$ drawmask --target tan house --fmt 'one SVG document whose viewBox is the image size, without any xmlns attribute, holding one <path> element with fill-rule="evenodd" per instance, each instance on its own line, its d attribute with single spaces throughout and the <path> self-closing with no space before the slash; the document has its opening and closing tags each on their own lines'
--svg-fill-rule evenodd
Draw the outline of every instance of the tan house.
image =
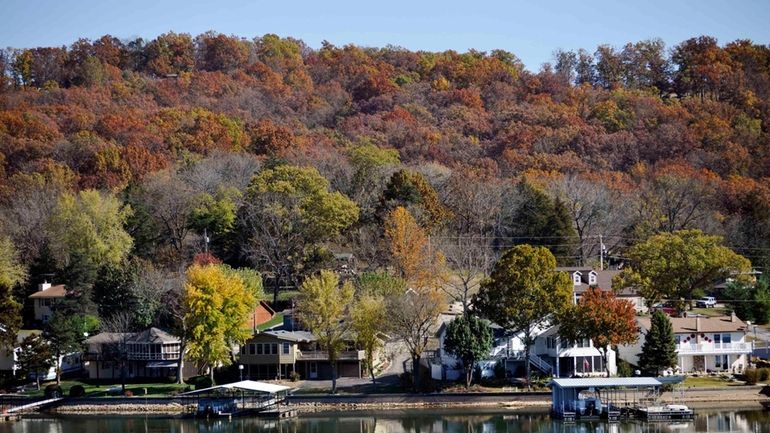
<svg viewBox="0 0 770 433">
<path fill-rule="evenodd" d="M 332 375 L 331 364 L 328 359 L 328 353 L 319 349 L 316 338 L 312 333 L 304 331 L 270 330 L 256 334 L 243 345 L 240 349 L 239 363 L 244 366 L 244 379 L 267 379 L 286 378 L 290 376 L 292 372 L 297 372 L 301 379 L 330 379 Z M 340 353 L 337 365 L 337 377 L 361 377 L 365 375 L 364 366 L 365 354 L 363 350 L 356 350 L 351 342 L 348 348 Z"/>
<path fill-rule="evenodd" d="M 53 305 L 59 300 L 66 298 L 66 290 L 64 285 L 52 285 L 48 282 L 44 282 L 38 286 L 39 290 L 28 297 L 33 301 L 34 315 L 34 320 L 39 322 L 46 323 L 49 321 L 53 314 Z"/>
<path fill-rule="evenodd" d="M 670 318 L 676 343 L 678 363 L 678 370 L 683 373 L 710 372 L 724 372 L 741 373 L 747 366 L 752 349 L 751 342 L 746 342 L 745 337 L 748 330 L 746 323 L 735 316 L 736 315 L 712 317 L 674 317 Z M 639 340 L 635 345 L 627 346 L 618 346 L 620 357 L 637 366 L 639 355 L 647 333 L 651 326 L 651 320 L 648 316 L 636 319 L 642 331 Z"/>
<path fill-rule="evenodd" d="M 126 378 L 155 378 L 176 376 L 178 364 L 180 358 L 181 342 L 179 338 L 157 328 L 150 328 L 144 331 L 133 333 L 115 333 L 103 332 L 86 339 L 87 351 L 84 355 L 85 366 L 88 373 L 88 377 L 92 379 L 115 379 L 121 377 L 121 359 L 125 360 L 125 370 Z M 191 362 L 185 361 L 183 368 L 183 377 L 189 377 L 197 374 L 197 370 Z"/>
<path fill-rule="evenodd" d="M 575 303 L 590 287 L 597 287 L 607 291 L 614 290 L 612 280 L 622 271 L 613 269 L 603 270 L 598 270 L 587 267 L 557 267 L 556 271 L 565 272 L 569 274 L 573 284 L 573 294 Z M 645 304 L 644 299 L 636 290 L 629 288 L 623 288 L 614 291 L 619 299 L 624 299 L 632 303 L 637 312 L 646 312 L 647 308 Z"/>
</svg>

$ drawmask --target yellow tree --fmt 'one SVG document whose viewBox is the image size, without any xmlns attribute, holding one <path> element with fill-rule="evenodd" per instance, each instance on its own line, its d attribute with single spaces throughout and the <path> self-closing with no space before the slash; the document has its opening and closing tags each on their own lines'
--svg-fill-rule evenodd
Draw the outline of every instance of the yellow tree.
<svg viewBox="0 0 770 433">
<path fill-rule="evenodd" d="M 384 296 L 372 294 L 363 294 L 358 296 L 351 309 L 351 325 L 356 337 L 357 344 L 365 351 L 366 361 L 366 366 L 371 376 L 373 384 L 376 386 L 374 359 L 376 352 L 382 348 L 383 342 L 381 335 L 386 329 L 388 320 L 385 300 Z"/>
<path fill-rule="evenodd" d="M 426 233 L 419 225 L 409 211 L 403 207 L 397 207 L 388 214 L 384 223 L 386 236 L 389 242 L 389 246 L 395 269 L 399 276 L 407 281 L 410 286 L 416 288 L 435 287 L 440 281 L 443 276 L 443 267 L 445 260 L 441 253 L 433 253 Z"/>
<path fill-rule="evenodd" d="M 187 312 L 184 317 L 184 327 L 187 331 L 187 348 L 191 359 L 205 363 L 209 366 L 210 379 L 214 382 L 213 370 L 218 364 L 227 365 L 231 362 L 231 347 L 236 344 L 242 344 L 250 335 L 249 330 L 243 328 L 242 324 L 248 319 L 249 312 L 253 311 L 257 301 L 253 291 L 249 289 L 238 274 L 218 265 L 192 265 L 187 272 L 187 281 L 185 285 L 184 301 Z"/>
<path fill-rule="evenodd" d="M 310 330 L 317 338 L 322 349 L 327 351 L 332 370 L 332 394 L 336 393 L 337 361 L 340 353 L 344 347 L 350 324 L 348 317 L 349 308 L 354 298 L 354 287 L 349 281 L 341 285 L 337 274 L 331 271 L 324 270 L 318 275 L 306 279 L 300 288 L 300 294 L 297 305 L 298 317 Z"/>
</svg>

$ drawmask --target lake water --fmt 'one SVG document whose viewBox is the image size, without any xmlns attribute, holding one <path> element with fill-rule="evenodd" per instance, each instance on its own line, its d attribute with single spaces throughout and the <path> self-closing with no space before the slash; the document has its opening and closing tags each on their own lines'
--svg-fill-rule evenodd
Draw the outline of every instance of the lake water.
<svg viewBox="0 0 770 433">
<path fill-rule="evenodd" d="M 700 432 L 743 432 L 770 433 L 770 411 L 764 411 L 758 405 L 746 410 L 732 409 L 716 410 L 696 409 L 696 419 L 688 422 L 666 422 L 646 423 L 639 421 L 627 421 L 614 424 L 603 422 L 565 424 L 551 419 L 546 412 L 532 412 L 489 410 L 420 410 L 365 412 L 339 412 L 303 415 L 293 419 L 277 421 L 253 418 L 207 421 L 200 420 L 131 416 L 65 416 L 53 418 L 31 418 L 18 421 L 0 423 L 0 433 L 120 433 L 231 433 L 261 432 L 312 433 L 488 433 L 497 432 L 600 433 L 673 432 L 681 433 Z"/>
</svg>

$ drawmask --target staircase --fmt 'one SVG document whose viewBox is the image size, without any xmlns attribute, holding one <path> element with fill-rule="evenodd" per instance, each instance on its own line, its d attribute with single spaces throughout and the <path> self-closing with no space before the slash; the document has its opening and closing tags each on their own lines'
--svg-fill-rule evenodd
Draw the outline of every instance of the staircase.
<svg viewBox="0 0 770 433">
<path fill-rule="evenodd" d="M 547 375 L 551 375 L 553 371 L 552 366 L 547 362 L 537 355 L 531 352 L 530 357 L 530 364 L 537 368 Z"/>
</svg>

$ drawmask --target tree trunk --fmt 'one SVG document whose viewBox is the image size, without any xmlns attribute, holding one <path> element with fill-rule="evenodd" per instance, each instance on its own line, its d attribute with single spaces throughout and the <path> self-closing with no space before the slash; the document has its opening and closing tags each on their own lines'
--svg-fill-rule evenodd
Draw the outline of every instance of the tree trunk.
<svg viewBox="0 0 770 433">
<path fill-rule="evenodd" d="M 57 385 L 61 385 L 61 369 L 62 357 L 60 353 L 57 353 L 56 368 L 56 381 Z"/>
<path fill-rule="evenodd" d="M 465 380 L 466 384 L 466 388 L 467 390 L 470 386 L 472 382 L 473 368 L 474 367 L 473 363 L 468 363 L 465 367 L 466 372 L 466 376 Z"/>
<path fill-rule="evenodd" d="M 531 375 L 530 354 L 531 336 L 529 327 L 527 327 L 525 331 L 524 337 L 525 349 L 525 359 L 526 379 L 526 383 L 528 391 L 531 391 Z"/>
<path fill-rule="evenodd" d="M 337 363 L 336 359 L 331 359 L 330 357 L 330 361 L 332 370 L 332 389 L 331 394 L 336 394 L 337 371 Z"/>
<path fill-rule="evenodd" d="M 608 355 L 609 345 L 603 349 L 602 356 L 603 361 L 606 372 L 606 377 L 610 377 L 611 376 L 609 366 L 607 361 L 608 359 Z"/>
<path fill-rule="evenodd" d="M 418 356 L 412 355 L 413 369 L 413 378 L 414 392 L 418 392 L 420 388 L 419 363 L 420 357 Z"/>
<path fill-rule="evenodd" d="M 214 366 L 213 364 L 209 366 L 209 375 L 212 387 L 213 386 L 215 386 L 214 373 Z"/>
<path fill-rule="evenodd" d="M 40 373 L 38 370 L 36 373 L 36 387 L 38 391 L 41 389 L 40 382 Z"/>
<path fill-rule="evenodd" d="M 180 356 L 178 360 L 177 371 L 177 378 L 176 383 L 178 384 L 182 384 L 183 382 L 183 368 L 184 356 L 185 348 L 186 344 L 184 340 L 182 340 L 180 346 Z"/>
<path fill-rule="evenodd" d="M 373 355 L 372 351 L 367 351 L 367 363 L 368 367 L 371 377 L 373 385 L 373 386 L 376 390 L 377 386 L 373 361 Z"/>
</svg>

